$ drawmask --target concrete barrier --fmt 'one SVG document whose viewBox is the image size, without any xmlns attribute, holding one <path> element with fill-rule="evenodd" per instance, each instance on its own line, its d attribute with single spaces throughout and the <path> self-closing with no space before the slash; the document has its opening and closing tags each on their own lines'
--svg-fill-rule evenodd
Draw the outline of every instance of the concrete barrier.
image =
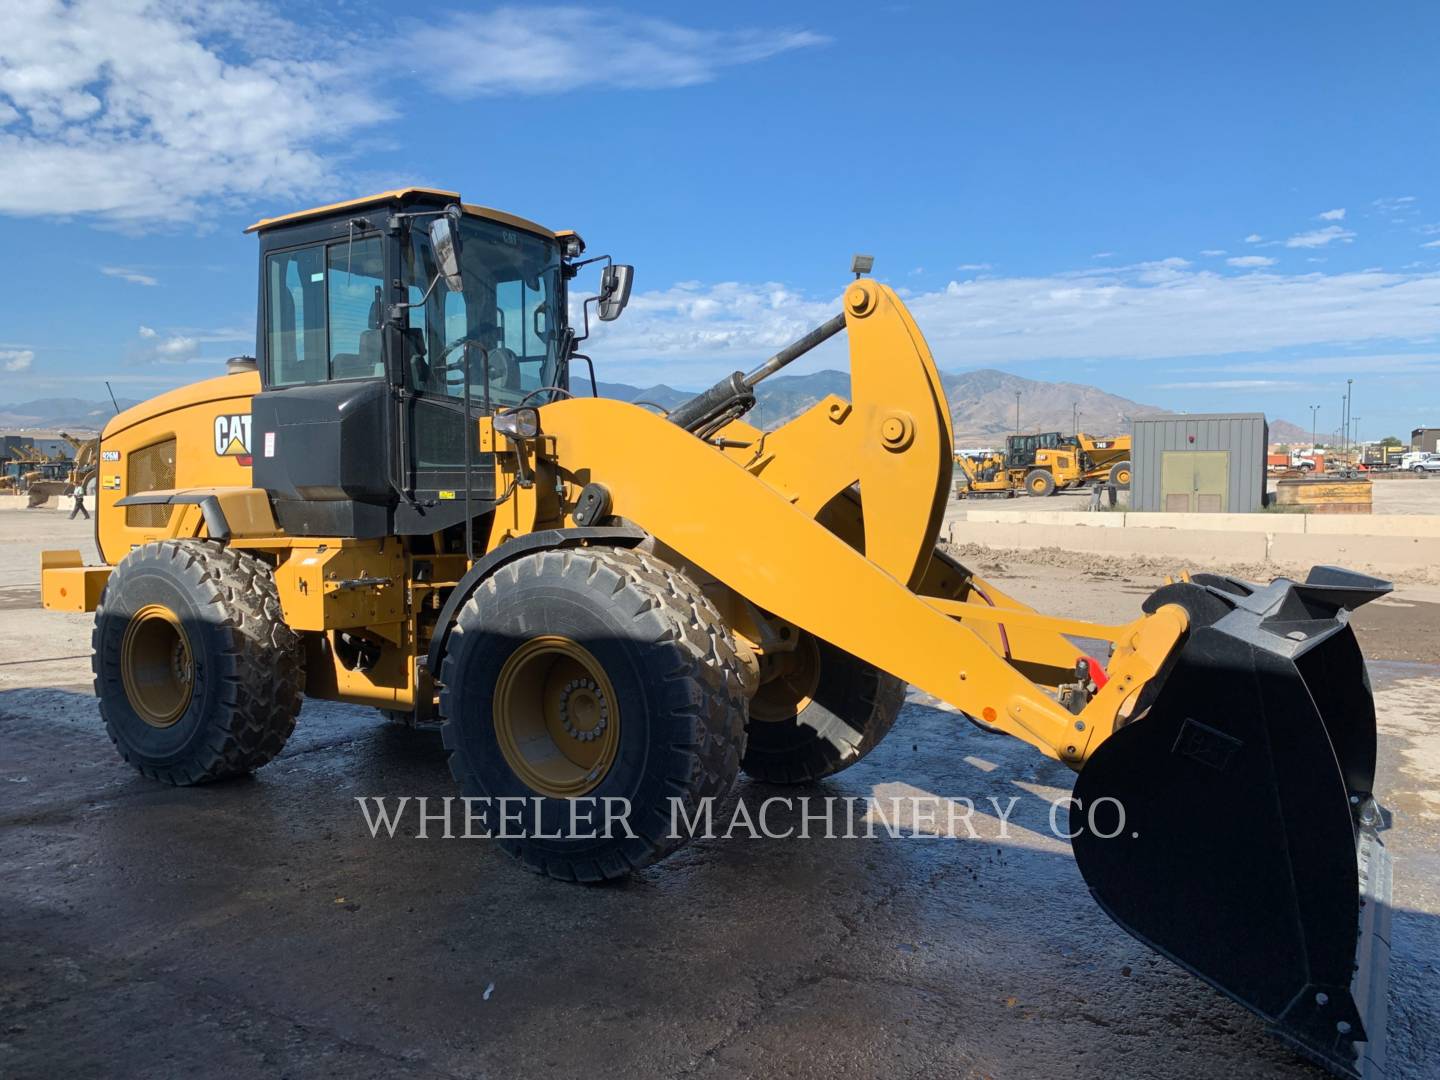
<svg viewBox="0 0 1440 1080">
<path fill-rule="evenodd" d="M 950 523 L 951 542 L 1005 549 L 1055 548 L 1083 553 L 1151 556 L 1183 559 L 1212 564 L 1240 563 L 1303 566 L 1325 563 L 1372 570 L 1378 573 L 1440 569 L 1440 515 L 1370 515 L 1363 517 L 1274 513 L 1240 514 L 1096 513 L 1052 511 L 1010 511 L 988 509 L 968 512 L 966 519 Z"/>
<path fill-rule="evenodd" d="M 1097 512 L 1042 510 L 1028 509 L 1020 510 L 985 507 L 965 508 L 965 520 L 973 522 L 1008 523 L 1012 524 L 1021 521 L 1032 524 L 1124 528 L 1126 514 L 1122 512 Z"/>
<path fill-rule="evenodd" d="M 1314 565 L 1320 563 L 1356 567 L 1372 567 L 1384 572 L 1433 568 L 1440 568 L 1440 538 L 1396 536 L 1306 534 L 1275 536 L 1269 547 L 1269 561 L 1279 564 Z"/>
<path fill-rule="evenodd" d="M 1189 531 L 1222 532 L 1245 532 L 1275 534 L 1282 533 L 1303 533 L 1306 529 L 1306 519 L 1310 515 L 1271 513 L 1218 513 L 1214 514 L 1151 512 L 1128 512 L 1122 515 L 1126 529 L 1175 529 Z"/>
<path fill-rule="evenodd" d="M 1376 536 L 1428 538 L 1440 538 L 1440 515 L 1421 515 L 1395 514 L 1391 515 L 1358 516 L 1338 515 L 1301 515 L 1305 521 L 1305 533 L 1313 535 L 1342 536 Z"/>
<path fill-rule="evenodd" d="M 1232 563 L 1264 563 L 1270 543 L 1266 534 L 1251 532 L 1228 533 L 1171 529 L 1092 528 L 1064 525 L 957 521 L 951 524 L 950 539 L 956 544 L 977 544 L 992 548 L 1031 549 L 1050 547 L 1087 553 L 1152 555 Z"/>
<path fill-rule="evenodd" d="M 74 507 L 74 497 L 68 494 L 51 495 L 34 507 L 29 507 L 29 494 L 0 494 L 0 510 L 26 509 L 45 510 L 64 510 L 68 513 Z M 95 510 L 95 496 L 89 495 L 84 497 L 85 508 L 92 514 Z"/>
<path fill-rule="evenodd" d="M 1404 514 L 1366 515 L 1340 515 L 1297 513 L 1240 513 L 1092 512 L 985 508 L 965 510 L 964 521 L 1002 524 L 1059 525 L 1070 527 L 1090 527 L 1218 532 L 1253 532 L 1274 535 L 1296 534 L 1394 536 L 1440 538 L 1440 515 Z"/>
</svg>

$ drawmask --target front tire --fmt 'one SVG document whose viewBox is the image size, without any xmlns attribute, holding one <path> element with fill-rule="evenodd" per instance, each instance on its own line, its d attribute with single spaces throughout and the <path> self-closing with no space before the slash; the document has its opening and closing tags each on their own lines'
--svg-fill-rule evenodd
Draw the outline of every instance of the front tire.
<svg viewBox="0 0 1440 1080">
<path fill-rule="evenodd" d="M 92 640 L 95 689 L 106 730 L 123 759 L 149 778 L 176 785 L 191 785 L 248 773 L 276 757 L 293 731 L 304 685 L 299 637 L 284 623 L 271 568 L 258 559 L 207 540 L 171 540 L 142 545 L 123 559 L 110 576 L 97 610 Z"/>
<path fill-rule="evenodd" d="M 725 795 L 734 785 L 745 748 L 746 703 L 742 663 L 721 617 L 688 576 L 647 554 L 622 549 L 545 550 L 508 563 L 480 584 L 456 617 L 441 670 L 442 737 L 464 796 L 491 800 L 477 805 L 476 814 L 503 849 L 537 872 L 563 880 L 596 881 L 624 876 L 667 855 L 688 840 L 685 829 L 671 829 L 676 802 L 692 820 L 701 801 Z M 606 800 L 627 800 L 626 829 L 617 823 L 604 835 Z M 513 819 L 514 808 L 523 808 L 523 822 Z"/>
<path fill-rule="evenodd" d="M 1053 495 L 1056 489 L 1056 483 L 1053 475 L 1049 470 L 1034 469 L 1025 478 L 1026 489 L 1031 496 L 1038 497 L 1047 497 Z"/>
<path fill-rule="evenodd" d="M 852 766 L 875 748 L 892 727 L 904 700 L 904 682 L 805 632 L 793 652 L 777 654 L 762 665 L 761 684 L 751 702 L 748 746 L 742 764 L 748 775 L 771 783 L 794 784 L 816 781 Z"/>
<path fill-rule="evenodd" d="M 1112 465 L 1109 473 L 1108 482 L 1118 490 L 1129 491 L 1131 486 L 1131 463 L 1127 461 L 1120 461 Z"/>
</svg>

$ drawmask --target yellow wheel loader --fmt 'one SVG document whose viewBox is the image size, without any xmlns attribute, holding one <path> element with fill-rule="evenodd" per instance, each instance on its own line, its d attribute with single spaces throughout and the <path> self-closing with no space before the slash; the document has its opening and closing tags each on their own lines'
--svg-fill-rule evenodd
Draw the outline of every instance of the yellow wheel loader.
<svg viewBox="0 0 1440 1080">
<path fill-rule="evenodd" d="M 1058 431 L 1038 434 L 1007 436 L 1004 453 L 994 452 L 972 455 L 955 455 L 954 462 L 960 471 L 955 490 L 957 498 L 976 497 L 1011 497 L 1020 492 L 1043 497 L 1053 494 L 1058 484 L 1052 470 L 1064 470 L 1063 475 L 1075 472 L 1077 458 L 1074 450 L 1064 449 L 1065 439 Z"/>
<path fill-rule="evenodd" d="M 1032 436 L 1012 436 L 1025 460 L 1014 467 L 1013 477 L 1031 496 L 1046 497 L 1059 490 L 1095 483 L 1112 485 L 1119 490 L 1129 490 L 1131 481 L 1130 435 L 1099 439 L 1084 433 L 1066 437 L 1053 432 Z"/>
<path fill-rule="evenodd" d="M 1343 1076 L 1367 1074 L 1379 1059 L 1384 1027 L 1389 872 L 1372 791 L 1377 751 L 1374 704 L 1348 613 L 1390 589 L 1388 583 L 1333 567 L 1263 585 L 1203 574 L 1162 587 L 1122 626 L 1052 617 L 1028 608 L 936 547 L 952 475 L 953 433 L 939 375 L 919 329 L 893 290 L 869 278 L 847 284 L 836 316 L 748 373 L 737 372 L 667 414 L 595 396 L 583 343 L 591 315 L 613 320 L 627 303 L 632 268 L 585 257 L 581 238 L 428 189 L 407 189 L 258 222 L 260 287 L 256 358 L 116 415 L 100 439 L 97 541 L 105 566 L 83 566 L 78 551 L 45 552 L 41 577 L 46 607 L 95 612 L 93 669 L 101 716 L 120 754 L 146 776 L 177 785 L 212 781 L 258 769 L 283 749 L 305 695 L 361 704 L 442 726 L 454 775 L 506 849 L 536 871 L 576 881 L 619 877 L 672 851 L 671 811 L 729 791 L 740 770 L 772 782 L 810 782 L 856 763 L 891 729 L 908 683 L 948 703 L 985 732 L 1015 737 L 1078 771 L 1070 817 L 1074 856 L 1097 902 L 1124 929 L 1263 1017 L 1278 1035 Z M 759 382 L 840 331 L 848 335 L 852 388 L 770 431 L 745 423 Z M 566 831 L 581 800 L 620 799 L 631 808 L 623 830 Z M 571 305 L 570 284 L 586 263 L 603 263 L 599 294 Z M 504 832 L 494 809 L 502 797 L 524 798 L 536 811 Z M 1074 642 L 1106 642 L 1103 662 Z"/>
</svg>

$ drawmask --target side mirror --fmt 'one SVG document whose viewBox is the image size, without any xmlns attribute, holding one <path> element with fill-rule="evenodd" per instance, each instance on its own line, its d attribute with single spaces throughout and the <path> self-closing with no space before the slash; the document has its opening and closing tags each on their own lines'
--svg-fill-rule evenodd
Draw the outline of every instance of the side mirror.
<svg viewBox="0 0 1440 1080">
<path fill-rule="evenodd" d="M 602 321 L 612 321 L 618 318 L 629 302 L 634 269 L 632 265 L 620 264 L 611 264 L 602 272 L 598 302 L 598 318 Z"/>
<path fill-rule="evenodd" d="M 461 242 L 458 225 L 460 215 L 456 207 L 447 208 L 445 215 L 438 217 L 430 224 L 429 233 L 434 254 L 441 274 L 451 292 L 463 293 L 463 281 L 460 263 Z"/>
</svg>

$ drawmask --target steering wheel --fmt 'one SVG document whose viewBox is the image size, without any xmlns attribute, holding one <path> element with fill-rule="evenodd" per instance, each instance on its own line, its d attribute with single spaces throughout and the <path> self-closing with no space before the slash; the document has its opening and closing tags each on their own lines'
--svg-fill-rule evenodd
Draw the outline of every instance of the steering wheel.
<svg viewBox="0 0 1440 1080">
<path fill-rule="evenodd" d="M 521 385 L 519 361 L 517 354 L 506 346 L 498 346 L 489 351 L 486 361 L 486 368 L 491 384 L 509 390 L 518 390 Z"/>
<path fill-rule="evenodd" d="M 487 376 L 492 387 L 514 390 L 519 389 L 521 381 L 518 357 L 514 351 L 504 346 L 489 348 L 478 338 L 467 336 L 458 339 L 445 347 L 433 369 L 446 373 L 448 385 L 453 386 L 455 382 L 447 377 L 452 373 L 463 373 L 465 369 L 462 365 L 468 364 L 468 350 L 459 362 L 451 363 L 448 358 L 459 348 L 473 346 L 481 350 L 483 367 L 479 373 L 481 380 L 476 380 L 476 373 L 472 371 L 470 381 L 472 393 L 477 386 L 485 385 L 482 380 Z"/>
<path fill-rule="evenodd" d="M 448 362 L 451 355 L 456 349 L 469 345 L 473 345 L 485 351 L 486 347 L 480 339 L 467 336 L 458 339 L 447 345 L 438 357 L 434 366 L 435 370 L 447 371 L 452 370 L 459 370 L 458 364 L 452 369 Z"/>
</svg>

